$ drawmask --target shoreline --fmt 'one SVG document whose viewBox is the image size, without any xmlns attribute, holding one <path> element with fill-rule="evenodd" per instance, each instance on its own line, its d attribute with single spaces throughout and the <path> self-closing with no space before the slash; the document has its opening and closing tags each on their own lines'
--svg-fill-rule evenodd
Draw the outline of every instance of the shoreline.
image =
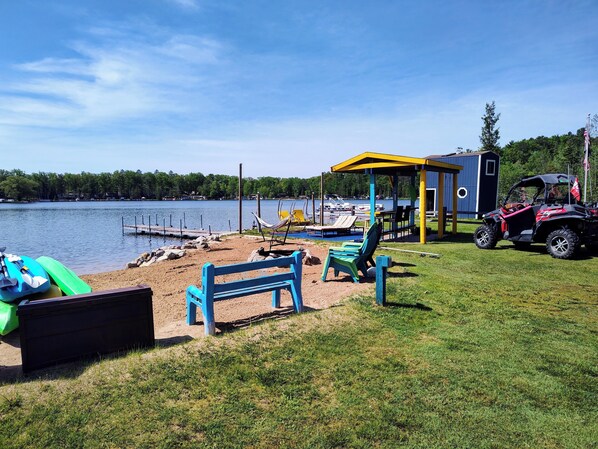
<svg viewBox="0 0 598 449">
<path fill-rule="evenodd" d="M 188 249 L 186 256 L 179 259 L 162 261 L 146 267 L 122 269 L 79 276 L 96 291 L 146 284 L 153 290 L 152 303 L 156 346 L 165 346 L 204 337 L 204 327 L 199 313 L 197 324 L 190 326 L 186 324 L 185 290 L 188 286 L 201 284 L 201 268 L 206 261 L 218 265 L 245 262 L 253 251 L 261 247 L 268 248 L 268 242 L 263 242 L 260 236 L 226 236 L 219 242 L 211 242 L 208 249 Z M 281 294 L 281 309 L 271 309 L 271 294 L 267 293 L 217 302 L 215 312 L 217 333 L 245 327 L 265 319 L 280 319 L 292 313 L 292 303 L 288 291 Z M 374 279 L 356 284 L 342 273 L 335 279 L 331 270 L 326 283 L 320 280 L 323 264 L 302 266 L 302 292 L 305 311 L 312 311 L 328 308 L 355 294 L 366 291 L 372 287 Z M 18 329 L 7 336 L 0 338 L 0 379 L 20 377 L 21 360 Z M 329 247 L 339 243 L 293 239 L 289 238 L 285 245 L 278 245 L 271 248 L 288 250 L 303 248 L 324 262 Z"/>
</svg>

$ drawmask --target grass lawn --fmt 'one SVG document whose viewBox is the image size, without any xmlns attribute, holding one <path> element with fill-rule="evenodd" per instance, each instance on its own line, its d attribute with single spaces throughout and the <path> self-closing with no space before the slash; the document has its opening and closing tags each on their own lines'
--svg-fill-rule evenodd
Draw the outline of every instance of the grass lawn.
<svg viewBox="0 0 598 449">
<path fill-rule="evenodd" d="M 179 447 L 220 448 L 527 448 L 598 448 L 598 259 L 583 252 L 580 260 L 564 261 L 551 258 L 541 246 L 520 252 L 504 241 L 493 251 L 480 251 L 470 242 L 474 225 L 460 225 L 461 235 L 428 245 L 383 245 L 442 254 L 439 259 L 383 250 L 394 259 L 388 284 L 389 307 L 376 307 L 372 296 L 349 299 L 339 307 L 261 324 L 244 330 L 175 346 L 33 375 L 22 383 L 0 386 L 0 448 L 132 447 L 137 448 Z"/>
</svg>

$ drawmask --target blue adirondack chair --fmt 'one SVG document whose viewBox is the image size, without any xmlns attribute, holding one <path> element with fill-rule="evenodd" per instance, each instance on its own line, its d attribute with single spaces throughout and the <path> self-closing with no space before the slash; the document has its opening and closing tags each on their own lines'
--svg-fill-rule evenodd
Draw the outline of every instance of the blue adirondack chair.
<svg viewBox="0 0 598 449">
<path fill-rule="evenodd" d="M 336 277 L 341 271 L 350 274 L 354 282 L 359 283 L 359 270 L 364 276 L 367 276 L 368 262 L 374 267 L 373 255 L 378 244 L 380 236 L 380 228 L 378 223 L 374 223 L 368 231 L 361 245 L 350 244 L 346 244 L 341 247 L 330 248 L 324 266 L 321 280 L 326 281 L 327 274 L 330 268 L 333 268 Z"/>
</svg>

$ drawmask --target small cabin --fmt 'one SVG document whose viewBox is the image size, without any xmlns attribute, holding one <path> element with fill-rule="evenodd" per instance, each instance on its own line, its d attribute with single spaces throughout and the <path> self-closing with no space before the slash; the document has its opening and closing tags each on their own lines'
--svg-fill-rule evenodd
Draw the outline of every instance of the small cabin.
<svg viewBox="0 0 598 449">
<path fill-rule="evenodd" d="M 458 178 L 457 194 L 458 198 L 457 205 L 457 213 L 459 218 L 481 218 L 484 213 L 494 210 L 497 206 L 500 158 L 498 154 L 490 151 L 480 151 L 482 152 L 460 153 L 450 154 L 442 156 L 430 156 L 429 159 L 463 166 L 463 170 L 459 173 Z M 427 172 L 427 191 L 426 198 L 427 202 L 426 211 L 434 211 L 435 216 L 438 212 L 438 201 L 436 197 L 438 185 L 438 174 L 433 172 Z M 445 191 L 444 204 L 451 208 L 453 191 L 452 177 L 447 177 L 445 181 Z"/>
</svg>

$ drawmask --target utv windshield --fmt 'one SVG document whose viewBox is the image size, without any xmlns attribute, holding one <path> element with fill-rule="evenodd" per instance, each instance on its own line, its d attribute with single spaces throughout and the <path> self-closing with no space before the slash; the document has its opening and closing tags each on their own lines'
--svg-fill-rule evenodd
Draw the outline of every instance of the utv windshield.
<svg viewBox="0 0 598 449">
<path fill-rule="evenodd" d="M 562 174 L 548 174 L 544 175 L 538 175 L 524 179 L 512 187 L 507 196 L 504 203 L 506 205 L 513 205 L 517 204 L 526 206 L 529 205 L 553 204 L 564 204 L 569 202 L 571 196 L 570 191 L 570 183 L 573 183 L 574 177 Z"/>
<path fill-rule="evenodd" d="M 541 204 L 544 200 L 544 186 L 531 186 L 517 186 L 513 187 L 507 196 L 504 204 L 515 204 L 517 203 L 525 205 L 536 204 Z"/>
</svg>

